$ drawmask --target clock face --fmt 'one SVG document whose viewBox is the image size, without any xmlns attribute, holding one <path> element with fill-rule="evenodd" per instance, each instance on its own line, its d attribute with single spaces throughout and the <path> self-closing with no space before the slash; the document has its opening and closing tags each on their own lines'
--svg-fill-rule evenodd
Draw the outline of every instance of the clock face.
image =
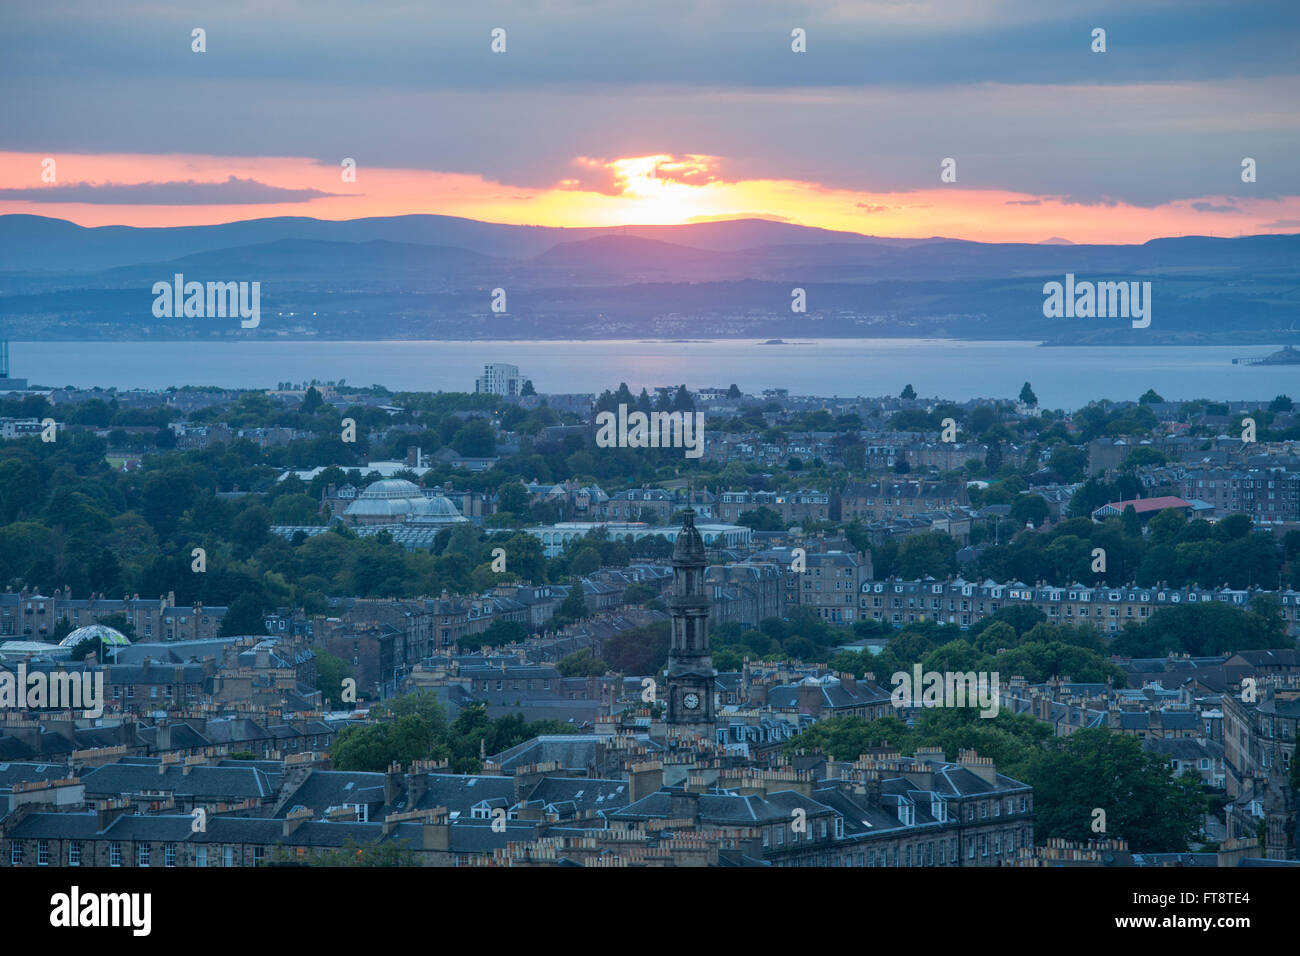
<svg viewBox="0 0 1300 956">
<path fill-rule="evenodd" d="M 683 696 L 683 703 L 686 708 L 690 710 L 694 710 L 698 708 L 700 704 L 700 698 L 698 694 L 691 692 Z"/>
</svg>

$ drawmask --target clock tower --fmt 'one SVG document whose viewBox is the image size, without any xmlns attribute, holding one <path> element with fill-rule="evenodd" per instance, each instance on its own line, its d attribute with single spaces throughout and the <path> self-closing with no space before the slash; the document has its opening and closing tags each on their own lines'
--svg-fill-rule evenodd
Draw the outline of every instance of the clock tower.
<svg viewBox="0 0 1300 956">
<path fill-rule="evenodd" d="M 693 733 L 713 740 L 715 735 L 714 673 L 708 634 L 709 599 L 706 593 L 704 577 L 707 562 L 703 539 L 694 525 L 695 511 L 688 507 L 684 514 L 683 526 L 677 535 L 672 558 L 673 576 L 671 595 L 667 603 L 672 619 L 671 644 L 667 666 L 667 722 L 669 731 Z"/>
</svg>

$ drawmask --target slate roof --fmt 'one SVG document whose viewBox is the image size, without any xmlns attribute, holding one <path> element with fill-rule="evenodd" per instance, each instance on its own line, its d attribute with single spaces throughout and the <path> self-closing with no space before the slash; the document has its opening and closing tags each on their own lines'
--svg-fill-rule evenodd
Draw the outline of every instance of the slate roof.
<svg viewBox="0 0 1300 956">
<path fill-rule="evenodd" d="M 504 774 L 511 774 L 518 765 L 545 762 L 557 762 L 562 770 L 577 770 L 585 772 L 590 764 L 595 763 L 596 745 L 606 739 L 596 735 L 575 734 L 571 735 L 540 735 L 493 756 Z M 663 749 L 646 735 L 637 734 L 634 739 L 652 750 Z"/>
<path fill-rule="evenodd" d="M 347 804 L 363 804 L 369 806 L 372 812 L 385 804 L 384 773 L 346 771 L 327 771 L 313 769 L 293 793 L 289 795 L 277 812 L 276 817 L 283 817 L 293 810 L 304 807 L 322 815 L 329 809 Z"/>
<path fill-rule="evenodd" d="M 35 751 L 25 743 L 14 737 L 0 737 L 0 760 L 26 760 L 36 755 Z"/>
<path fill-rule="evenodd" d="M 250 767 L 194 765 L 187 775 L 180 764 L 169 764 L 161 774 L 157 766 L 114 762 L 88 770 L 80 776 L 88 796 L 115 796 L 146 791 L 166 791 L 181 796 L 208 799 L 243 800 L 251 798 L 268 799 L 275 794 L 275 784 L 263 771 Z"/>
<path fill-rule="evenodd" d="M 628 782 L 624 780 L 585 778 L 547 777 L 541 780 L 525 798 L 529 801 L 539 801 L 544 805 L 566 805 L 566 809 L 571 808 L 568 813 L 561 813 L 562 818 L 603 811 L 610 811 L 626 807 L 629 802 Z"/>
<path fill-rule="evenodd" d="M 761 825 L 787 822 L 792 819 L 794 809 L 803 809 L 810 818 L 834 812 L 827 805 L 794 791 L 781 791 L 764 796 L 759 794 L 744 795 L 728 792 L 700 793 L 698 799 L 699 818 L 702 823 L 727 826 Z M 665 789 L 648 795 L 624 808 L 608 814 L 610 820 L 633 821 L 657 818 L 664 819 L 671 817 L 672 791 Z"/>
<path fill-rule="evenodd" d="M 895 813 L 881 807 L 863 807 L 850 799 L 836 787 L 829 787 L 813 791 L 817 800 L 835 810 L 844 820 L 844 839 L 858 839 L 899 830 L 905 828 Z M 917 819 L 922 816 L 918 807 Z"/>
<path fill-rule="evenodd" d="M 171 731 L 171 749 L 175 750 L 204 748 L 211 745 L 212 741 L 197 731 L 189 723 L 172 723 L 170 727 Z M 140 740 L 153 748 L 157 747 L 158 728 L 155 726 L 141 727 L 137 730 L 137 735 Z M 108 746 L 113 745 L 106 743 L 100 746 Z"/>
<path fill-rule="evenodd" d="M 956 764 L 932 762 L 935 768 L 934 791 L 945 796 L 968 796 L 999 792 L 1024 791 L 1031 789 L 1028 785 L 1000 773 L 995 773 L 995 782 L 990 784 L 969 769 Z"/>
<path fill-rule="evenodd" d="M 450 829 L 450 848 L 453 853 L 490 853 L 493 849 L 504 848 L 511 842 L 528 842 L 537 838 L 538 828 L 534 823 L 526 821 L 505 820 L 505 830 L 500 832 L 500 824 L 495 831 L 490 820 L 475 820 L 463 819 L 453 823 Z"/>
<path fill-rule="evenodd" d="M 17 783 L 25 783 L 63 779 L 72 775 L 64 764 L 54 764 L 15 762 L 0 762 L 0 789 L 9 790 Z"/>
<path fill-rule="evenodd" d="M 1171 759 L 1182 761 L 1197 761 L 1201 759 L 1222 760 L 1224 756 L 1224 747 L 1215 741 L 1189 737 L 1146 739 L 1141 742 L 1144 749 Z"/>
<path fill-rule="evenodd" d="M 88 839 L 100 833 L 97 812 L 80 813 L 34 812 L 7 829 L 6 836 L 10 839 Z M 192 824 L 192 818 L 186 816 L 186 820 Z"/>
<path fill-rule="evenodd" d="M 514 782 L 512 777 L 489 775 L 477 775 L 469 776 L 440 773 L 427 773 L 426 778 L 426 791 L 415 805 L 408 804 L 409 793 L 402 793 L 388 812 L 403 812 L 443 807 L 468 819 L 472 806 L 484 800 L 505 800 L 507 806 L 514 802 Z"/>
<path fill-rule="evenodd" d="M 837 677 L 807 678 L 803 683 L 817 683 L 820 688 L 823 708 L 833 709 L 860 706 L 872 706 L 889 703 L 891 699 L 890 693 L 877 685 L 864 680 L 857 681 L 856 691 L 849 691 Z M 798 683 L 769 687 L 767 698 L 769 706 L 773 708 L 793 708 L 798 706 Z"/>
<path fill-rule="evenodd" d="M 1258 709 L 1260 713 L 1291 719 L 1300 718 L 1300 699 L 1286 700 L 1280 700 L 1275 697 L 1271 697 L 1259 704 Z"/>
<path fill-rule="evenodd" d="M 255 741 L 271 741 L 273 738 L 267 730 L 249 718 L 239 718 L 233 717 L 209 720 L 206 726 L 206 733 L 213 743 L 235 743 Z"/>
</svg>

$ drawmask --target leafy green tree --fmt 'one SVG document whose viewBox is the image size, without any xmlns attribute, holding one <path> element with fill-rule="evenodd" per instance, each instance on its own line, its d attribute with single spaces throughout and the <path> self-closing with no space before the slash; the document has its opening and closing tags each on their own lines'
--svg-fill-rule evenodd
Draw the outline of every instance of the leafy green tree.
<svg viewBox="0 0 1300 956">
<path fill-rule="evenodd" d="M 527 489 L 521 481 L 512 481 L 501 484 L 497 489 L 498 503 L 498 510 L 523 518 L 527 516 L 530 505 L 530 499 Z"/>
<path fill-rule="evenodd" d="M 879 747 L 887 743 L 894 746 L 905 746 L 912 735 L 906 724 L 894 716 L 881 717 L 868 722 L 857 716 L 838 716 L 817 721 L 784 743 L 783 751 L 787 757 L 792 757 L 796 752 L 823 753 L 838 761 L 853 761 L 871 748 Z"/>
<path fill-rule="evenodd" d="M 467 651 L 476 651 L 483 646 L 497 647 L 524 641 L 528 635 L 527 629 L 519 622 L 496 619 L 481 633 L 465 635 L 457 639 L 457 647 Z"/>
<path fill-rule="evenodd" d="M 1139 517 L 1133 505 L 1130 504 L 1125 506 L 1122 516 L 1122 520 L 1124 533 L 1127 537 L 1137 537 L 1141 535 L 1142 531 L 1142 525 Z"/>
<path fill-rule="evenodd" d="M 912 386 L 909 382 L 904 388 L 900 394 L 900 398 L 904 400 L 916 400 L 917 394 Z"/>
<path fill-rule="evenodd" d="M 248 555 L 266 543 L 269 539 L 271 523 L 271 513 L 267 508 L 259 504 L 254 504 L 242 510 L 235 518 L 232 529 L 232 539 L 241 555 Z"/>
<path fill-rule="evenodd" d="M 585 619 L 589 614 L 581 581 L 575 580 L 570 584 L 568 594 L 560 604 L 553 616 L 554 622 L 559 626 Z"/>
<path fill-rule="evenodd" d="M 1221 519 L 1213 525 L 1213 539 L 1219 542 L 1229 542 L 1244 538 L 1252 532 L 1252 522 L 1249 516 L 1242 514 L 1234 514 Z"/>
<path fill-rule="evenodd" d="M 1046 615 L 1039 609 L 1029 606 L 1010 604 L 1000 608 L 990 616 L 983 618 L 970 628 L 969 634 L 977 636 L 986 628 L 997 622 L 1005 623 L 1011 626 L 1017 636 L 1022 636 L 1037 625 L 1047 620 Z"/>
<path fill-rule="evenodd" d="M 1151 518 L 1147 528 L 1149 539 L 1153 547 L 1174 545 L 1187 524 L 1186 514 L 1177 509 L 1165 509 Z"/>
<path fill-rule="evenodd" d="M 624 593 L 624 603 L 631 605 L 644 605 L 658 598 L 660 593 L 653 587 L 639 582 L 628 586 Z"/>
<path fill-rule="evenodd" d="M 1029 382 L 1026 381 L 1022 387 L 1019 396 L 1020 401 L 1026 405 L 1033 406 L 1037 406 L 1038 401 L 1031 387 Z"/>
<path fill-rule="evenodd" d="M 578 550 L 573 556 L 569 564 L 569 569 L 572 574 L 583 575 L 588 575 L 593 573 L 601 567 L 601 555 L 599 549 L 589 546 L 585 546 Z"/>
<path fill-rule="evenodd" d="M 486 419 L 478 418 L 469 421 L 463 426 L 456 430 L 451 439 L 450 445 L 463 456 L 483 458 L 494 457 L 496 448 L 496 438 L 495 431 Z"/>
<path fill-rule="evenodd" d="M 384 772 L 394 761 L 408 767 L 411 761 L 425 759 L 432 755 L 435 742 L 434 733 L 429 721 L 420 715 L 412 713 L 397 718 L 364 725 L 346 727 L 339 733 L 330 752 L 333 769 L 369 772 Z"/>
<path fill-rule="evenodd" d="M 981 717 L 978 708 L 933 708 L 923 710 L 917 718 L 915 730 L 907 744 L 911 752 L 920 747 L 939 747 L 949 758 L 956 758 L 962 750 L 975 750 L 980 756 L 992 758 L 1001 772 L 1008 773 L 1052 737 L 1050 726 L 1026 714 L 1014 714 L 1002 709 L 993 718 Z"/>
<path fill-rule="evenodd" d="M 779 513 L 770 508 L 762 506 L 758 508 L 740 513 L 736 520 L 738 524 L 750 528 L 755 531 L 784 531 L 784 524 Z"/>
<path fill-rule="evenodd" d="M 582 648 L 567 655 L 557 663 L 557 668 L 563 677 L 578 677 L 601 676 L 610 670 L 609 665 L 603 660 L 595 657 L 590 648 Z"/>
<path fill-rule="evenodd" d="M 958 542 L 949 535 L 939 532 L 927 532 L 906 537 L 899 548 L 897 573 L 904 578 L 919 578 L 929 575 L 941 579 L 957 571 L 956 555 Z"/>
<path fill-rule="evenodd" d="M 1036 527 L 1041 527 L 1050 517 L 1050 510 L 1046 500 L 1039 495 L 1031 494 L 1020 494 L 1012 503 L 1009 517 L 1018 524 L 1032 523 Z"/>
<path fill-rule="evenodd" d="M 353 675 L 352 667 L 345 660 L 330 653 L 323 648 L 314 649 L 316 672 L 316 688 L 324 698 L 337 702 L 341 699 L 343 680 Z"/>
<path fill-rule="evenodd" d="M 1144 466 L 1162 466 L 1166 464 L 1166 457 L 1156 449 L 1150 446 L 1143 445 L 1135 448 L 1127 455 L 1121 465 L 1122 470 L 1131 471 Z"/>
<path fill-rule="evenodd" d="M 307 495 L 302 493 L 281 495 L 275 498 L 271 506 L 271 522 L 280 526 L 310 525 L 319 525 L 323 523 L 320 514 L 320 503 Z"/>
<path fill-rule="evenodd" d="M 1115 654 L 1134 657 L 1162 657 L 1171 653 L 1201 656 L 1286 646 L 1290 643 L 1279 628 L 1277 620 L 1221 602 L 1213 601 L 1164 607 L 1154 612 L 1144 623 L 1128 625 L 1113 641 L 1112 650 Z"/>
<path fill-rule="evenodd" d="M 1175 777 L 1171 765 L 1161 757 L 1144 751 L 1136 738 L 1102 729 L 1084 729 L 1064 738 L 1052 738 L 1045 749 L 1031 752 L 1018 778 L 1034 786 L 1037 843 L 1056 837 L 1083 842 L 1095 836 L 1091 829 L 1094 808 L 1102 808 L 1107 814 L 1107 834 L 1124 838 L 1133 852 L 1184 852 L 1200 830 L 1205 803 L 1196 774 Z"/>
<path fill-rule="evenodd" d="M 323 408 L 325 403 L 320 392 L 314 386 L 308 388 L 299 409 L 301 414 L 309 416 L 314 415 Z"/>
<path fill-rule="evenodd" d="M 1087 454 L 1085 450 L 1062 443 L 1054 446 L 1048 463 L 1048 467 L 1060 474 L 1066 482 L 1077 482 L 1083 479 L 1087 465 Z"/>
<path fill-rule="evenodd" d="M 219 632 L 223 636 L 261 635 L 265 633 L 265 625 L 263 617 L 264 609 L 259 599 L 250 593 L 244 593 L 239 595 L 229 607 L 223 618 Z"/>
</svg>

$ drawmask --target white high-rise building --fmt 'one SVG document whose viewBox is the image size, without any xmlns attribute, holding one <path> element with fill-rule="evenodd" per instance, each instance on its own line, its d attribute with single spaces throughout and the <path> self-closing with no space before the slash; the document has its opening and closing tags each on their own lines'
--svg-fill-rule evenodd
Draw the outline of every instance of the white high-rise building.
<svg viewBox="0 0 1300 956">
<path fill-rule="evenodd" d="M 483 375 L 475 380 L 475 392 L 512 396 L 520 395 L 525 379 L 521 376 L 519 367 L 511 364 L 491 363 L 483 366 Z"/>
</svg>

